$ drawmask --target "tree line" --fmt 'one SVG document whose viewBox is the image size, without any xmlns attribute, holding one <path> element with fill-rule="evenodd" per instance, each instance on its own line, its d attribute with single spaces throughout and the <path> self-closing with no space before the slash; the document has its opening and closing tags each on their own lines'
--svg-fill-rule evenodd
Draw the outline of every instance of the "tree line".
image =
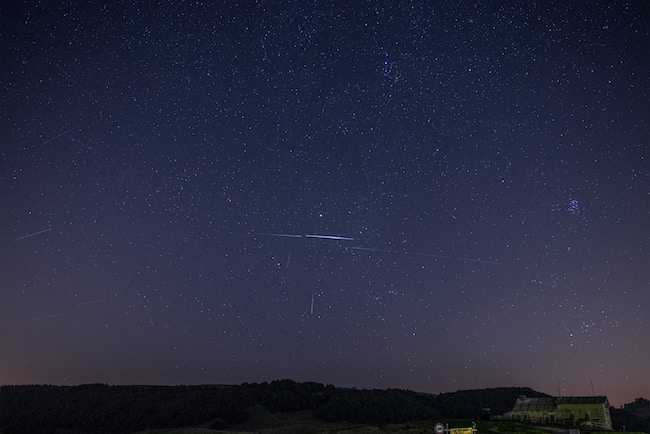
<svg viewBox="0 0 650 434">
<path fill-rule="evenodd" d="M 490 407 L 495 415 L 511 410 L 518 395 L 544 396 L 528 388 L 501 388 L 464 391 L 435 395 L 395 389 L 381 390 L 361 390 L 336 387 L 313 382 L 298 383 L 291 380 L 280 380 L 267 383 L 247 383 L 237 386 L 216 385 L 194 386 L 110 386 L 103 383 L 77 386 L 4 386 L 0 388 L 0 431 L 6 434 L 40 433 L 47 434 L 119 434 L 142 430 L 200 425 L 216 429 L 223 429 L 246 420 L 250 417 L 249 409 L 254 406 L 263 406 L 271 412 L 289 412 L 310 410 L 323 421 L 381 425 L 417 420 L 443 418 L 478 418 L 483 408 Z"/>
</svg>

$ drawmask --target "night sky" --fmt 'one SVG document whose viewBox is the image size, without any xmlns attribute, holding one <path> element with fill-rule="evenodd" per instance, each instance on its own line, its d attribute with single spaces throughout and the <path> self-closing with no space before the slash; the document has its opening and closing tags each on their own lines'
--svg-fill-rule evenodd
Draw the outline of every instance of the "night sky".
<svg viewBox="0 0 650 434">
<path fill-rule="evenodd" d="M 647 1 L 303 1 L 233 2 L 91 1 L 4 1 L 1 14 L 0 211 L 0 384 L 213 384 L 269 381 L 283 378 L 362 388 L 404 388 L 433 393 L 501 386 L 528 386 L 551 395 L 606 395 L 615 406 L 650 394 L 650 11 Z"/>
</svg>

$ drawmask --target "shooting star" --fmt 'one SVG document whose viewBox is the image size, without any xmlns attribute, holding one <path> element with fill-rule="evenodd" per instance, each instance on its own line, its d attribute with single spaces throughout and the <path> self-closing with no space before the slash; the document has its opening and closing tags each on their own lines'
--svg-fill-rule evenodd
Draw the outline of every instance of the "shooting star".
<svg viewBox="0 0 650 434">
<path fill-rule="evenodd" d="M 314 308 L 314 293 L 312 290 L 311 303 L 310 310 L 310 314 L 313 314 Z"/>
<path fill-rule="evenodd" d="M 51 319 L 68 315 L 72 313 L 72 309 L 69 309 L 69 312 L 65 312 L 41 316 L 13 322 L 9 323 L 0 324 L 0 328 L 22 325 L 27 323 Z M 113 300 L 110 298 L 106 298 L 104 299 L 99 299 L 76 303 L 76 304 L 72 306 L 85 306 L 103 303 L 110 302 Z"/>
<path fill-rule="evenodd" d="M 457 257 L 449 255 L 445 255 L 430 253 L 377 248 L 366 247 L 359 245 L 360 246 L 351 247 L 352 250 L 372 252 L 392 254 L 396 254 L 427 257 L 431 258 L 453 260 L 463 262 L 470 262 L 494 265 L 502 265 L 501 262 L 489 260 L 484 260 L 476 258 L 471 258 Z M 354 241 L 355 238 L 335 235 L 315 234 L 307 234 L 303 235 L 299 234 L 273 233 L 258 233 L 257 235 L 274 237 L 289 238 L 296 238 L 317 239 L 339 241 Z M 288 255 L 286 267 L 288 268 L 290 254 Z"/>
<path fill-rule="evenodd" d="M 365 247 L 361 246 L 352 247 L 352 250 L 375 252 L 382 253 L 407 255 L 429 257 L 433 258 L 442 259 L 455 260 L 463 262 L 468 262 L 481 263 L 495 265 L 502 265 L 502 263 L 495 261 L 467 258 L 456 257 L 447 255 L 441 255 L 429 253 L 421 252 L 401 251 L 397 250 L 374 248 Z"/>
<path fill-rule="evenodd" d="M 79 140 L 72 137 L 67 134 L 63 136 L 78 144 L 104 157 L 106 157 L 106 155 L 98 151 L 94 148 Z"/>
<path fill-rule="evenodd" d="M 304 234 L 306 235 L 298 234 L 274 233 L 257 233 L 257 235 L 264 236 L 276 237 L 287 238 L 303 238 L 320 239 L 340 241 L 353 241 L 355 238 L 334 235 L 312 234 Z"/>
<path fill-rule="evenodd" d="M 52 228 L 48 228 L 37 232 L 31 233 L 15 239 L 13 240 L 14 242 L 42 234 L 43 233 L 47 232 L 52 230 Z"/>
<path fill-rule="evenodd" d="M 355 240 L 354 239 L 354 238 L 332 235 L 309 234 L 308 234 L 304 237 L 309 238 L 323 239 L 330 240 L 351 241 Z"/>
<path fill-rule="evenodd" d="M 389 249 L 371 248 L 364 247 L 360 246 L 355 246 L 357 247 L 352 247 L 352 250 L 366 251 L 383 253 L 408 255 L 430 257 L 434 258 L 447 259 L 457 259 L 453 257 L 446 255 L 442 255 L 420 252 L 416 252 L 393 250 Z"/>
<path fill-rule="evenodd" d="M 273 233 L 272 233 L 259 233 L 256 235 L 265 236 L 277 237 L 288 238 L 302 238 L 302 235 L 296 234 Z"/>
<path fill-rule="evenodd" d="M 94 300 L 90 301 L 77 303 L 76 306 L 83 306 L 87 305 L 103 303 L 111 301 L 110 297 L 106 299 Z"/>
<path fill-rule="evenodd" d="M 65 136 L 81 126 L 81 124 L 67 130 L 44 141 L 39 145 L 36 146 L 39 147 L 39 148 L 61 137 Z"/>
<path fill-rule="evenodd" d="M 497 265 L 502 265 L 502 263 L 497 261 L 483 260 L 479 259 L 461 258 L 455 258 L 456 260 L 464 262 L 471 262 L 488 264 Z"/>
<path fill-rule="evenodd" d="M 2 328 L 19 325 L 31 322 L 39 321 L 54 318 L 64 316 L 68 314 L 64 313 L 57 313 L 59 314 L 54 314 L 45 316 L 37 317 L 10 323 L 0 324 L 0 328 Z"/>
</svg>

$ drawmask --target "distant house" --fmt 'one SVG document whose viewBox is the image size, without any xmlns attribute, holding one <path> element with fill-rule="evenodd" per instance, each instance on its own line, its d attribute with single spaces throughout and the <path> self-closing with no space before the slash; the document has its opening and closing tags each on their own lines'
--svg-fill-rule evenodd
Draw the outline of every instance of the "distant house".
<svg viewBox="0 0 650 434">
<path fill-rule="evenodd" d="M 516 421 L 546 424 L 566 424 L 596 427 L 607 430 L 612 430 L 611 418 L 609 410 L 610 405 L 606 397 L 602 396 L 586 397 L 549 397 L 531 398 L 521 395 L 517 399 L 512 411 L 505 413 L 503 418 Z"/>
</svg>

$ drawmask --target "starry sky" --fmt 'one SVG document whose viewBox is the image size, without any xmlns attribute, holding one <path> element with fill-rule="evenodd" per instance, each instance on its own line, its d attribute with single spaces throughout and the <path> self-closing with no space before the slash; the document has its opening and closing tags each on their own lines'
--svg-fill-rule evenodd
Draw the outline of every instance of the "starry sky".
<svg viewBox="0 0 650 434">
<path fill-rule="evenodd" d="M 432 393 L 500 386 L 528 386 L 551 395 L 606 395 L 615 406 L 650 394 L 650 152 L 650 9 L 646 1 L 326 1 L 94 1 L 3 1 L 1 16 L 0 209 L 0 383 L 214 384 L 269 381 L 282 378 L 364 388 L 405 388 Z"/>
</svg>

